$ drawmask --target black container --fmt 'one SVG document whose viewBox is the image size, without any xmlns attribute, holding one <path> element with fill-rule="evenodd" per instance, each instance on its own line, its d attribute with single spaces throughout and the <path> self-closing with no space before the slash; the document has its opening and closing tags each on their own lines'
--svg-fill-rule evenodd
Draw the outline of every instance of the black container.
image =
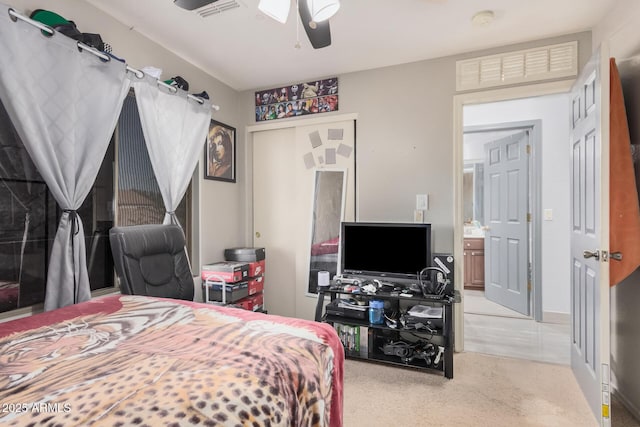
<svg viewBox="0 0 640 427">
<path fill-rule="evenodd" d="M 265 259 L 265 248 L 229 248 L 224 250 L 224 254 L 225 260 L 230 261 L 249 262 L 253 262 L 260 261 Z"/>
</svg>

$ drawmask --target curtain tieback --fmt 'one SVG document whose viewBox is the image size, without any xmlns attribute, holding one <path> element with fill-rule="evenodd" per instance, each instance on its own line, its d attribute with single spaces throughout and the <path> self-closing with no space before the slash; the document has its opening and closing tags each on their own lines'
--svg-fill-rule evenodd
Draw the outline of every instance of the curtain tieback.
<svg viewBox="0 0 640 427">
<path fill-rule="evenodd" d="M 76 210 L 63 210 L 63 213 L 68 213 L 71 223 L 71 231 L 70 238 L 72 253 L 72 260 L 73 276 L 74 286 L 73 303 L 76 304 L 77 302 L 77 298 L 78 288 L 76 275 L 75 270 L 75 259 L 74 236 L 79 233 L 78 214 Z"/>
<path fill-rule="evenodd" d="M 179 226 L 182 227 L 175 212 L 176 211 L 169 211 L 165 212 L 169 215 L 171 222 L 171 224 L 181 225 Z"/>
</svg>

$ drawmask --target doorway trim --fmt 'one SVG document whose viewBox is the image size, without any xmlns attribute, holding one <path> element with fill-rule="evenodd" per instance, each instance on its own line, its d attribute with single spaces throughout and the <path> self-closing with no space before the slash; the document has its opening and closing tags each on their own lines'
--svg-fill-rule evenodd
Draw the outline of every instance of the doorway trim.
<svg viewBox="0 0 640 427">
<path fill-rule="evenodd" d="M 308 118 L 304 119 L 296 118 L 261 124 L 250 125 L 246 126 L 246 133 L 249 134 L 260 131 L 279 129 L 297 127 L 342 121 L 358 120 L 358 113 L 345 113 L 343 114 L 326 115 L 321 117 Z"/>
<path fill-rule="evenodd" d="M 453 221 L 454 228 L 453 239 L 454 259 L 463 260 L 463 136 L 464 132 L 463 117 L 463 107 L 467 105 L 503 101 L 508 100 L 569 92 L 574 80 L 561 81 L 522 86 L 461 94 L 453 96 L 453 163 L 452 167 L 453 173 L 453 188 L 454 192 Z M 461 304 L 455 311 L 454 320 L 454 345 L 455 351 L 464 351 L 464 306 L 463 283 L 459 279 L 454 285 L 461 295 Z M 455 262 L 455 277 L 463 277 L 463 267 L 461 262 Z"/>
<path fill-rule="evenodd" d="M 527 244 L 529 249 L 527 263 L 531 262 L 531 282 L 532 318 L 539 323 L 543 320 L 542 302 L 541 265 L 542 254 L 541 249 L 542 227 L 541 215 L 534 215 L 541 211 L 541 187 L 540 183 L 542 167 L 542 120 L 528 120 L 526 121 L 519 121 L 467 126 L 463 127 L 463 134 L 468 133 L 480 133 L 484 132 L 518 130 L 531 132 L 529 141 L 532 147 L 531 156 L 529 160 L 529 175 L 528 198 L 530 204 L 528 212 L 532 215 L 532 225 Z"/>
</svg>

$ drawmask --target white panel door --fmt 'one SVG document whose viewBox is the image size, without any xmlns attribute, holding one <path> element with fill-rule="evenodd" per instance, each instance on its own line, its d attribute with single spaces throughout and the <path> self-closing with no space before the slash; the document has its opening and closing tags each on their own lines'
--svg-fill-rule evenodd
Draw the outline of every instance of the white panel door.
<svg viewBox="0 0 640 427">
<path fill-rule="evenodd" d="M 609 401 L 610 348 L 609 331 L 610 326 L 608 250 L 609 236 L 609 134 L 609 60 L 607 50 L 601 48 L 583 69 L 572 89 L 571 134 L 571 265 L 571 320 L 572 324 L 571 363 L 575 376 L 588 402 L 600 424 L 604 426 L 610 426 Z"/>
<path fill-rule="evenodd" d="M 531 133 L 528 130 L 485 144 L 484 183 L 485 222 L 488 226 L 485 236 L 485 298 L 523 314 L 529 315 L 530 299 L 528 285 L 529 248 L 528 201 L 528 181 L 529 159 L 528 148 Z"/>
<path fill-rule="evenodd" d="M 253 133 L 253 199 L 254 239 L 253 243 L 255 247 L 264 247 L 266 251 L 266 258 L 264 290 L 265 307 L 269 313 L 291 317 L 295 317 L 295 264 L 296 258 L 295 235 L 290 227 L 295 218 L 295 209 L 297 202 L 296 193 L 293 189 L 295 185 L 295 168 L 281 166 L 295 164 L 295 128 L 284 129 L 259 132 Z"/>
</svg>

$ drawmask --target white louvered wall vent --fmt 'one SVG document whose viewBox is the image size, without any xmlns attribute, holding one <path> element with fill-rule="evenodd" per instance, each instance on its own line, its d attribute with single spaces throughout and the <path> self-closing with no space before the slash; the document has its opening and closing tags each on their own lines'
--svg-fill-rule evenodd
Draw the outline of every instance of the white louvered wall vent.
<svg viewBox="0 0 640 427">
<path fill-rule="evenodd" d="M 241 7 L 246 7 L 246 4 L 239 0 L 217 0 L 215 2 L 200 8 L 196 10 L 196 13 L 202 17 L 205 18 L 225 12 Z"/>
<path fill-rule="evenodd" d="M 456 62 L 456 90 L 461 91 L 500 86 L 573 76 L 577 75 L 578 68 L 577 61 L 578 48 L 577 41 L 482 57 L 480 57 Z"/>
</svg>

